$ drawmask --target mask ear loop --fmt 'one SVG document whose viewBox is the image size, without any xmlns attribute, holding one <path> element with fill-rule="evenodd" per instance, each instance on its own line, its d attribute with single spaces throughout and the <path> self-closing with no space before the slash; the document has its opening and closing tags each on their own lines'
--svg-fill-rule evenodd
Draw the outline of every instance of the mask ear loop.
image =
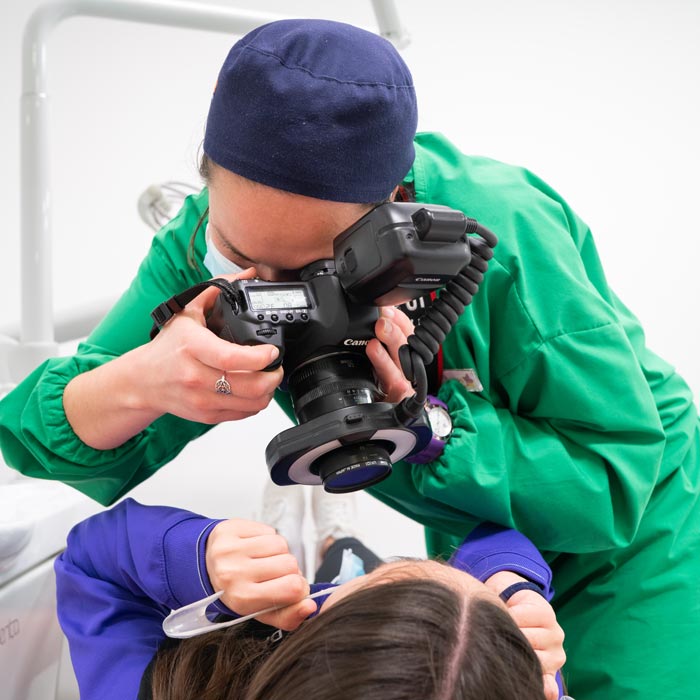
<svg viewBox="0 0 700 700">
<path fill-rule="evenodd" d="M 281 609 L 287 606 L 275 606 L 231 620 L 217 623 L 209 620 L 206 614 L 207 608 L 214 602 L 220 599 L 224 592 L 218 591 L 212 595 L 172 611 L 165 619 L 162 626 L 166 635 L 171 638 L 182 639 L 189 638 L 210 632 L 214 630 L 228 627 L 245 622 L 263 614 Z M 311 599 L 329 594 L 328 589 L 322 589 L 308 595 L 304 599 Z"/>
</svg>

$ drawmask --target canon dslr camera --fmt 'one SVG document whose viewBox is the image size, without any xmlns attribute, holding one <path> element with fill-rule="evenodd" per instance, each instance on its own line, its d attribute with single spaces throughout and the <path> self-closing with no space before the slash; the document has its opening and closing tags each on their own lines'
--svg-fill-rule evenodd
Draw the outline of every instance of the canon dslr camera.
<svg viewBox="0 0 700 700">
<path fill-rule="evenodd" d="M 334 259 L 314 261 L 301 270 L 299 282 L 267 282 L 257 279 L 231 282 L 229 294 L 220 293 L 208 320 L 208 327 L 221 337 L 240 344 L 270 343 L 280 349 L 279 359 L 285 370 L 286 385 L 299 425 L 276 435 L 265 451 L 272 480 L 278 484 L 323 484 L 328 492 L 352 491 L 378 482 L 390 474 L 393 462 L 422 449 L 432 436 L 422 411 L 416 416 L 402 416 L 393 404 L 385 403 L 364 348 L 373 337 L 380 306 L 399 305 L 445 285 L 470 264 L 471 254 L 465 215 L 448 207 L 406 203 L 384 203 L 374 208 L 334 240 Z"/>
<path fill-rule="evenodd" d="M 389 476 L 394 462 L 422 450 L 430 441 L 432 433 L 423 410 L 427 392 L 425 365 L 430 363 L 443 340 L 479 287 L 497 241 L 494 234 L 461 212 L 439 205 L 388 202 L 377 206 L 335 238 L 333 259 L 316 260 L 302 269 L 296 282 L 272 282 L 245 279 L 232 282 L 217 278 L 198 284 L 162 303 L 152 312 L 154 337 L 161 325 L 210 285 L 221 289 L 206 324 L 221 337 L 237 344 L 273 344 L 279 349 L 279 359 L 267 369 L 283 364 L 285 376 L 283 387 L 288 390 L 298 425 L 280 433 L 266 447 L 266 459 L 272 480 L 278 484 L 322 484 L 327 491 L 341 493 L 365 488 Z M 380 306 L 399 305 L 443 287 L 440 297 L 429 305 L 400 354 L 403 373 L 411 380 L 416 393 L 396 405 L 385 401 L 364 348 L 373 337 Z"/>
</svg>

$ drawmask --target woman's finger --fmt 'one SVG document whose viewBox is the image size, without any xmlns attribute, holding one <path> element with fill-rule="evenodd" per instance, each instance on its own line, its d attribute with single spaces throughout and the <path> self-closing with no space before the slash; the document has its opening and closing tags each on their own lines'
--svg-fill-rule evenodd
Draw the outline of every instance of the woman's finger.
<svg viewBox="0 0 700 700">
<path fill-rule="evenodd" d="M 212 411 L 221 410 L 231 410 L 257 412 L 267 407 L 273 398 L 283 376 L 282 369 L 269 372 L 217 372 L 209 369 L 202 380 L 182 378 L 183 385 L 187 387 L 187 395 L 182 397 L 186 401 L 191 401 L 194 407 Z"/>
<path fill-rule="evenodd" d="M 398 355 L 399 348 L 406 344 L 407 336 L 400 325 L 396 323 L 396 316 L 399 312 L 394 310 L 392 317 L 388 317 L 383 313 L 375 325 L 375 333 L 377 338 L 387 349 L 392 359 L 397 366 L 400 366 Z"/>
<path fill-rule="evenodd" d="M 305 599 L 298 603 L 288 606 L 277 611 L 258 616 L 256 619 L 263 623 L 286 631 L 290 631 L 295 629 L 307 618 L 316 611 L 317 607 L 315 602 L 309 599 Z"/>
<path fill-rule="evenodd" d="M 526 591 L 518 591 L 508 602 L 508 611 L 519 627 L 540 627 L 553 626 L 557 625 L 555 612 L 549 603 L 536 592 Z M 527 598 L 523 596 L 514 601 L 513 599 L 521 593 L 523 594 L 527 593 L 532 597 Z"/>
<path fill-rule="evenodd" d="M 381 314 L 390 320 L 399 327 L 403 334 L 407 337 L 413 334 L 414 330 L 414 323 L 402 310 L 394 307 L 382 307 Z"/>
<path fill-rule="evenodd" d="M 204 365 L 215 369 L 260 371 L 279 358 L 279 350 L 274 346 L 266 343 L 257 345 L 241 345 L 218 337 L 215 333 L 204 327 L 197 327 L 190 323 L 186 336 L 175 350 L 179 352 L 185 351 Z"/>
<path fill-rule="evenodd" d="M 211 308 L 220 292 L 219 288 L 212 286 L 207 288 L 191 301 L 185 308 L 203 314 Z M 224 279 L 230 282 L 240 279 L 251 279 L 255 277 L 257 273 L 254 267 L 250 267 L 237 274 L 227 274 L 217 275 L 216 279 Z"/>
<path fill-rule="evenodd" d="M 373 339 L 368 344 L 366 351 L 369 358 L 373 365 L 380 386 L 386 395 L 386 401 L 393 403 L 400 401 L 407 396 L 413 393 L 411 385 L 388 352 L 377 339 Z"/>
<path fill-rule="evenodd" d="M 262 583 L 300 572 L 299 564 L 294 556 L 290 553 L 284 553 L 272 556 L 254 559 L 249 559 L 247 562 L 246 576 L 252 581 L 256 583 Z"/>
<path fill-rule="evenodd" d="M 238 545 L 238 551 L 250 559 L 256 559 L 272 557 L 289 553 L 288 543 L 284 537 L 273 530 L 273 532 L 264 534 L 259 536 L 243 540 Z"/>
<path fill-rule="evenodd" d="M 556 681 L 555 675 L 551 674 L 545 674 L 543 677 L 544 684 L 544 688 L 545 696 L 547 700 L 558 700 L 559 696 L 559 689 L 558 685 Z"/>
<path fill-rule="evenodd" d="M 309 584 L 302 575 L 295 573 L 259 583 L 244 581 L 237 577 L 225 590 L 222 600 L 230 609 L 241 615 L 256 613 L 268 608 L 275 607 L 281 608 L 298 603 L 309 594 Z"/>
</svg>

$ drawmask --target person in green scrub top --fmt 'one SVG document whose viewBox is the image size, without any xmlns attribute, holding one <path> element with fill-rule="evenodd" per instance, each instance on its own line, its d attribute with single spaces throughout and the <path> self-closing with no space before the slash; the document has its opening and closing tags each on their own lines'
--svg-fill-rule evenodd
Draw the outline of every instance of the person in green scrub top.
<svg viewBox="0 0 700 700">
<path fill-rule="evenodd" d="M 442 345 L 442 382 L 436 390 L 453 426 L 442 452 L 425 463 L 397 463 L 390 477 L 369 489 L 376 498 L 425 525 L 429 554 L 448 556 L 473 528 L 485 520 L 521 531 L 537 545 L 554 572 L 554 607 L 566 635 L 566 684 L 576 700 L 685 700 L 697 694 L 697 658 L 700 653 L 700 533 L 699 422 L 690 389 L 668 364 L 647 349 L 639 322 L 608 286 L 589 228 L 553 189 L 527 170 L 463 154 L 439 133 L 416 133 L 417 113 L 411 75 L 398 53 L 382 38 L 348 25 L 317 20 L 286 20 L 255 29 L 233 47 L 221 70 L 209 112 L 201 165 L 206 184 L 158 234 L 127 292 L 73 356 L 50 359 L 34 371 L 0 403 L 0 442 L 6 463 L 28 476 L 62 480 L 105 505 L 114 502 L 175 457 L 186 444 L 219 423 L 247 418 L 268 406 L 282 379 L 282 370 L 262 372 L 277 354 L 271 346 L 238 346 L 208 331 L 204 319 L 218 292 L 211 287 L 167 323 L 150 343 L 151 311 L 164 300 L 190 286 L 222 273 L 280 281 L 290 279 L 308 262 L 332 256 L 332 239 L 379 202 L 400 196 L 459 209 L 497 234 L 499 241 L 480 289 Z M 384 308 L 367 351 L 388 401 L 398 401 L 412 391 L 397 362 L 397 354 L 412 324 L 399 309 Z"/>
</svg>

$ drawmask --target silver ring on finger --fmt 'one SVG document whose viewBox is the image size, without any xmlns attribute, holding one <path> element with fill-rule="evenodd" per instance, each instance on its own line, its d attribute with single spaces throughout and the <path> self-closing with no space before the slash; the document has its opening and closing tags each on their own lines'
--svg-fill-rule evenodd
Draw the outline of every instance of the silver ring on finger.
<svg viewBox="0 0 700 700">
<path fill-rule="evenodd" d="M 229 395 L 232 393 L 230 383 L 227 381 L 225 373 L 216 381 L 215 387 L 215 391 L 220 394 Z"/>
</svg>

